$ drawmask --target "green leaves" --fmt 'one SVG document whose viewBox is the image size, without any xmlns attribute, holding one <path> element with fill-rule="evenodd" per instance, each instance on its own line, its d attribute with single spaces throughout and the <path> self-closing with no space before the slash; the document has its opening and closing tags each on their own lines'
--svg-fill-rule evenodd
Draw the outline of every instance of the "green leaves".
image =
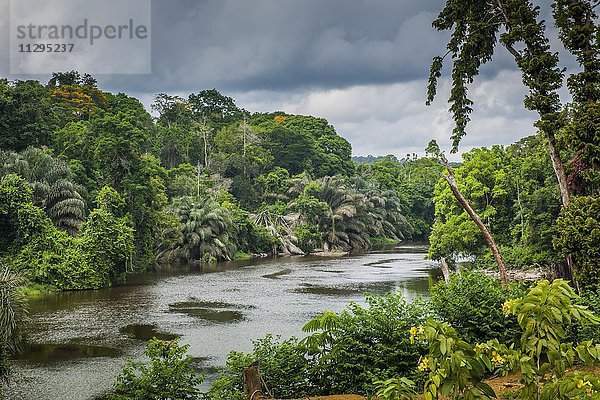
<svg viewBox="0 0 600 400">
<path fill-rule="evenodd" d="M 178 217 L 182 238 L 158 256 L 168 260 L 191 261 L 200 261 L 231 260 L 236 252 L 235 237 L 237 228 L 234 224 L 232 212 L 209 197 L 202 198 L 194 197 L 182 197 L 174 201 L 170 208 L 170 213 Z"/>
<path fill-rule="evenodd" d="M 179 346 L 178 340 L 164 341 L 153 339 L 146 343 L 145 355 L 151 360 L 147 363 L 129 360 L 124 364 L 122 373 L 117 376 L 113 384 L 114 392 L 107 393 L 107 398 L 111 400 L 153 400 L 168 399 L 195 400 L 199 398 L 200 392 L 198 385 L 203 381 L 203 377 L 198 377 L 192 365 L 193 359 L 185 353 L 189 345 Z"/>
<path fill-rule="evenodd" d="M 521 338 L 521 346 L 523 351 L 529 355 L 538 359 L 548 351 L 558 351 L 566 338 L 566 325 L 575 322 L 583 324 L 590 323 L 599 324 L 600 319 L 584 307 L 573 303 L 577 296 L 565 280 L 557 279 L 551 283 L 547 281 L 542 281 L 525 296 L 518 299 L 510 300 L 509 305 L 510 313 L 517 316 L 517 320 L 523 331 Z"/>
<path fill-rule="evenodd" d="M 573 257 L 578 268 L 575 272 L 576 278 L 582 287 L 597 288 L 600 283 L 600 270 L 597 263 L 600 258 L 600 197 L 573 197 L 568 207 L 563 209 L 557 223 L 557 234 L 553 241 L 554 247 L 564 256 L 569 255 Z"/>
<path fill-rule="evenodd" d="M 373 382 L 377 389 L 376 394 L 377 398 L 384 400 L 408 400 L 416 398 L 415 383 L 411 380 L 402 376 L 401 378 L 392 378 L 385 380 L 376 380 Z"/>
<path fill-rule="evenodd" d="M 421 359 L 419 370 L 429 370 L 428 380 L 425 384 L 425 398 L 438 398 L 438 394 L 443 397 L 473 399 L 486 399 L 497 397 L 490 386 L 482 382 L 485 376 L 496 369 L 496 367 L 504 364 L 505 358 L 499 353 L 506 354 L 509 349 L 495 341 L 491 341 L 484 345 L 478 345 L 475 349 L 468 343 L 460 339 L 456 331 L 448 324 L 428 320 L 426 325 L 416 331 L 422 331 L 418 338 L 427 343 L 429 352 L 426 358 Z"/>
<path fill-rule="evenodd" d="M 472 346 L 458 338 L 456 331 L 447 324 L 429 321 L 423 329 L 415 329 L 411 334 L 421 331 L 419 338 L 428 344 L 429 354 L 419 365 L 418 369 L 430 369 L 429 379 L 425 385 L 425 397 L 434 399 L 439 394 L 453 398 L 476 399 L 487 399 L 495 397 L 493 390 L 482 381 L 492 373 L 521 372 L 523 387 L 520 392 L 521 399 L 544 400 L 581 398 L 596 395 L 599 380 L 576 371 L 567 373 L 568 369 L 573 367 L 577 361 L 586 364 L 600 364 L 600 346 L 589 341 L 582 342 L 575 346 L 565 341 L 566 336 L 565 327 L 572 323 L 600 323 L 600 319 L 585 307 L 572 303 L 578 297 L 566 281 L 558 279 L 553 282 L 541 281 L 523 297 L 506 301 L 503 308 L 506 313 L 516 315 L 518 323 L 522 327 L 521 348 L 517 349 L 501 344 L 495 339 Z"/>
</svg>

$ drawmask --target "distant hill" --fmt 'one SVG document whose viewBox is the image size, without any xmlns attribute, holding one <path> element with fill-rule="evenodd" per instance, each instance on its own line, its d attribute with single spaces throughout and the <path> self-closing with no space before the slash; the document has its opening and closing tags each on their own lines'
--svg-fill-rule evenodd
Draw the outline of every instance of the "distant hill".
<svg viewBox="0 0 600 400">
<path fill-rule="evenodd" d="M 352 157 L 352 161 L 358 164 L 372 164 L 376 162 L 387 158 L 397 162 L 399 162 L 399 161 L 396 156 L 392 155 L 380 156 L 367 155 L 369 156 L 354 156 Z"/>
</svg>

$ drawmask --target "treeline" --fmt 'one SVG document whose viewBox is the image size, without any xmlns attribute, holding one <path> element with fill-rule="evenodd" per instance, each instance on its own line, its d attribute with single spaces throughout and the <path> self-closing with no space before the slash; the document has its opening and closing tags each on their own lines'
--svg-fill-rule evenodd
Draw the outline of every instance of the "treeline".
<svg viewBox="0 0 600 400">
<path fill-rule="evenodd" d="M 370 165 L 355 166 L 351 158 L 351 146 L 325 119 L 281 113 L 251 113 L 236 106 L 235 101 L 213 89 L 191 94 L 188 98 L 158 94 L 152 106 L 157 117 L 153 117 L 138 100 L 122 93 L 114 94 L 102 91 L 93 77 L 72 72 L 54 74 L 50 82 L 0 80 L 0 256 L 4 262 L 25 273 L 34 282 L 66 289 L 96 288 L 122 282 L 126 272 L 143 269 L 155 262 L 177 262 L 230 260 L 255 254 L 305 254 L 320 251 L 364 251 L 380 241 L 427 238 L 433 221 L 433 188 L 437 180 L 431 159 L 412 159 L 399 163 L 389 156 Z"/>
</svg>

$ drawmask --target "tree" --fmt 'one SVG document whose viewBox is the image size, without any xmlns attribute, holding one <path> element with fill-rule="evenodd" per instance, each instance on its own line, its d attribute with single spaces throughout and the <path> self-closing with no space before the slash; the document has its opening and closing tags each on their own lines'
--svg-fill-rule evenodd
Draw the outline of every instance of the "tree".
<svg viewBox="0 0 600 400">
<path fill-rule="evenodd" d="M 452 137 L 455 152 L 469 120 L 472 102 L 468 97 L 468 87 L 478 73 L 481 65 L 492 59 L 496 42 L 500 42 L 514 58 L 517 66 L 521 72 L 523 83 L 530 90 L 524 101 L 525 107 L 538 113 L 539 119 L 535 125 L 546 137 L 550 156 L 560 191 L 563 208 L 568 206 L 573 192 L 585 192 L 584 183 L 594 189 L 600 181 L 598 171 L 600 164 L 600 141 L 598 131 L 600 116 L 598 102 L 600 95 L 600 29 L 595 11 L 596 2 L 588 0 L 555 0 L 552 5 L 554 21 L 559 31 L 559 37 L 565 49 L 573 55 L 580 66 L 580 70 L 571 74 L 566 82 L 573 99 L 572 103 L 566 107 L 561 103 L 558 91 L 563 87 L 563 72 L 559 66 L 558 53 L 552 52 L 544 21 L 539 21 L 539 8 L 528 0 L 501 0 L 485 3 L 475 3 L 464 0 L 449 0 L 433 24 L 439 30 L 454 30 L 448 46 L 448 52 L 454 60 L 452 74 L 451 108 L 456 124 Z M 437 81 L 441 74 L 444 57 L 435 57 L 431 67 L 428 92 L 428 104 L 435 98 Z M 557 138 L 558 134 L 564 134 L 574 156 L 570 166 L 574 171 L 569 175 L 560 153 Z M 566 255 L 567 270 L 563 275 L 570 278 L 575 269 L 571 255 Z"/>
<path fill-rule="evenodd" d="M 0 149 L 17 151 L 21 151 L 30 146 L 44 146 L 50 144 L 52 133 L 58 122 L 57 117 L 50 105 L 50 98 L 47 89 L 36 81 L 18 81 L 11 83 L 5 79 L 0 79 Z"/>
<path fill-rule="evenodd" d="M 315 141 L 312 137 L 297 131 L 291 130 L 282 126 L 277 126 L 264 135 L 263 145 L 271 153 L 274 158 L 274 164 L 289 171 L 291 175 L 296 175 L 306 170 L 310 172 L 313 168 L 312 161 L 317 158 L 317 153 Z"/>
<path fill-rule="evenodd" d="M 228 123 L 240 118 L 245 111 L 236 106 L 235 101 L 231 98 L 222 94 L 214 88 L 209 90 L 204 90 L 196 94 L 192 94 L 188 97 L 188 101 L 192 108 L 195 117 L 197 121 L 205 120 L 216 123 Z"/>
<path fill-rule="evenodd" d="M 554 168 L 559 184 L 564 206 L 568 204 L 570 194 L 564 166 L 557 147 L 556 135 L 564 122 L 560 115 L 561 109 L 560 99 L 557 92 L 562 86 L 563 74 L 558 65 L 558 55 L 551 52 L 549 41 L 545 34 L 545 22 L 537 20 L 540 9 L 527 0 L 502 0 L 486 3 L 474 3 L 464 0 L 449 0 L 432 25 L 439 30 L 453 30 L 447 54 L 451 54 L 454 61 L 452 71 L 452 88 L 449 100 L 456 125 L 453 131 L 453 147 L 452 152 L 456 152 L 461 139 L 466 133 L 466 126 L 469 121 L 473 103 L 468 97 L 468 86 L 479 72 L 480 66 L 493 58 L 495 44 L 499 41 L 515 59 L 516 63 L 522 74 L 523 83 L 531 90 L 524 103 L 526 108 L 537 111 L 540 117 L 536 125 L 546 136 Z M 428 92 L 428 104 L 433 100 L 436 94 L 437 81 L 441 74 L 444 57 L 434 57 L 431 68 Z M 516 50 L 516 45 L 522 45 L 524 50 Z"/>
<path fill-rule="evenodd" d="M 23 329 L 23 325 L 27 318 L 28 314 L 27 303 L 24 294 L 17 289 L 26 283 L 25 277 L 19 273 L 12 271 L 7 266 L 1 265 L 0 278 L 0 380 L 6 380 L 10 371 L 9 357 L 17 353 L 22 349 L 24 342 Z"/>
<path fill-rule="evenodd" d="M 326 204 L 325 213 L 319 220 L 318 227 L 323 236 L 324 248 L 327 252 L 331 249 L 356 250 L 367 250 L 371 245 L 368 235 L 363 234 L 367 227 L 366 218 L 361 218 L 359 210 L 364 204 L 364 197 L 347 185 L 341 177 L 325 177 L 313 184 L 306 187 L 305 192 L 321 202 Z"/>
<path fill-rule="evenodd" d="M 446 168 L 447 174 L 440 173 L 440 177 L 444 179 L 448 184 L 454 196 L 469 216 L 477 226 L 483 235 L 493 255 L 499 270 L 500 278 L 504 283 L 508 282 L 506 267 L 498 246 L 490 230 L 483 222 L 478 214 L 473 208 L 468 200 L 464 196 L 459 188 L 455 178 L 455 174 L 453 169 L 435 141 L 431 141 L 427 149 L 427 152 L 438 157 Z"/>
<path fill-rule="evenodd" d="M 172 248 L 164 252 L 159 257 L 169 260 L 182 261 L 202 261 L 209 262 L 219 260 L 232 260 L 236 250 L 234 244 L 235 228 L 230 212 L 209 197 L 204 198 L 194 197 L 183 197 L 173 201 L 169 212 L 178 217 L 182 236 L 181 240 L 173 244 Z"/>
<path fill-rule="evenodd" d="M 87 193 L 84 188 L 73 181 L 73 175 L 67 165 L 62 161 L 54 158 L 42 150 L 34 148 L 29 148 L 19 154 L 0 151 L 0 161 L 2 165 L 0 169 L 0 177 L 13 173 L 17 174 L 28 181 L 33 190 L 34 198 L 34 204 L 44 210 L 55 226 L 73 236 L 77 235 L 86 214 L 86 205 L 84 197 Z"/>
<path fill-rule="evenodd" d="M 403 240 L 407 237 L 411 237 L 414 229 L 404 214 L 407 209 L 407 205 L 403 203 L 397 192 L 392 190 L 381 190 L 377 181 L 367 181 L 360 178 L 350 178 L 358 192 L 364 196 L 364 205 L 359 208 L 359 213 L 366 219 L 371 220 L 366 224 L 368 233 L 371 238 L 376 237 L 390 239 L 398 241 Z"/>
<path fill-rule="evenodd" d="M 598 267 L 598 260 L 600 260 L 600 218 L 600 198 L 582 196 L 575 197 L 570 205 L 563 209 L 557 223 L 558 234 L 554 240 L 554 246 L 563 255 L 572 254 L 578 268 L 576 277 L 581 287 L 593 289 L 600 286 L 600 271 Z"/>
</svg>

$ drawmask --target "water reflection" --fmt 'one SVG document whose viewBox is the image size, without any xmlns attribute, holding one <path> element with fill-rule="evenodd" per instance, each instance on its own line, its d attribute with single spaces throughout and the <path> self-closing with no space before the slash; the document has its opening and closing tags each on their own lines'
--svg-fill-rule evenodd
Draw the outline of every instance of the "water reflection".
<svg viewBox="0 0 600 400">
<path fill-rule="evenodd" d="M 29 351 L 14 358 L 34 364 L 52 364 L 58 362 L 83 358 L 106 357 L 116 357 L 122 353 L 119 349 L 108 347 L 87 345 L 74 343 L 64 344 L 44 344 L 33 344 L 29 346 Z"/>
<path fill-rule="evenodd" d="M 155 325 L 143 324 L 131 324 L 120 328 L 119 331 L 124 334 L 130 337 L 143 341 L 147 341 L 154 338 L 161 340 L 173 340 L 179 337 L 179 335 L 172 334 L 168 333 L 159 332 L 157 327 Z"/>
</svg>

